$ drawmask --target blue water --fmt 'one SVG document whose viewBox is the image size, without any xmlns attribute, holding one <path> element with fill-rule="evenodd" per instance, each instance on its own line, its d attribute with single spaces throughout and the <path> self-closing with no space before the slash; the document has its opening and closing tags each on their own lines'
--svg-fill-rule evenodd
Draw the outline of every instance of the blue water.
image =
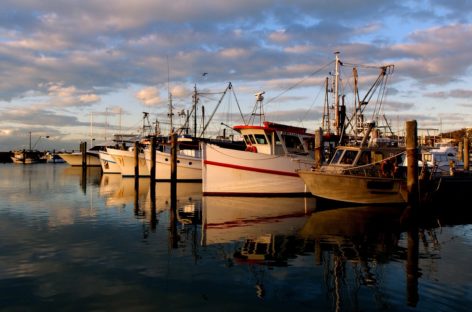
<svg viewBox="0 0 472 312">
<path fill-rule="evenodd" d="M 85 173 L 66 164 L 44 164 L 26 165 L 0 164 L 0 311 L 7 311 L 305 311 L 470 311 L 472 304 L 472 228 L 466 207 L 447 207 L 448 214 L 434 210 L 417 227 L 405 222 L 403 210 L 397 207 L 346 207 L 328 210 L 313 199 L 202 197 L 200 183 L 178 183 L 176 201 L 171 200 L 169 183 L 158 183 L 152 191 L 148 179 L 133 180 L 115 175 L 104 175 L 96 168 L 89 168 Z"/>
</svg>

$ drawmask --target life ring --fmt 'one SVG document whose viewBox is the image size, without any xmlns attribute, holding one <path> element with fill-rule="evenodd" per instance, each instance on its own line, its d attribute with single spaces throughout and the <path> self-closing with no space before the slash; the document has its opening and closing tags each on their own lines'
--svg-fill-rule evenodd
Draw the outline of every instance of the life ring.
<svg viewBox="0 0 472 312">
<path fill-rule="evenodd" d="M 384 177 L 391 177 L 393 172 L 393 166 L 389 159 L 384 159 L 381 163 L 380 170 L 381 176 Z"/>
<path fill-rule="evenodd" d="M 256 146 L 250 145 L 248 145 L 245 150 L 250 152 L 257 153 L 257 149 Z"/>
</svg>

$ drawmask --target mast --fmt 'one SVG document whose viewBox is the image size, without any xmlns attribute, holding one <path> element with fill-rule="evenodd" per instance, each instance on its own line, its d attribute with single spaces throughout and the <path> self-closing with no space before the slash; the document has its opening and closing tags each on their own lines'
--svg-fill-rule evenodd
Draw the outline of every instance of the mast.
<svg viewBox="0 0 472 312">
<path fill-rule="evenodd" d="M 325 102 L 324 111 L 323 115 L 322 122 L 323 127 L 327 133 L 331 133 L 330 122 L 330 115 L 329 98 L 328 94 L 329 90 L 329 79 L 330 78 L 326 77 L 325 82 Z"/>
<path fill-rule="evenodd" d="M 340 121 L 339 100 L 339 63 L 340 65 L 339 56 L 340 52 L 335 52 L 335 79 L 334 84 L 335 108 L 335 117 L 336 135 L 340 135 Z"/>
<path fill-rule="evenodd" d="M 91 112 L 90 115 L 90 148 L 93 147 L 93 112 Z"/>
<path fill-rule="evenodd" d="M 194 108 L 194 137 L 197 137 L 197 106 L 199 99 L 198 100 L 198 95 L 196 85 L 195 83 L 194 88 L 193 102 Z"/>
</svg>

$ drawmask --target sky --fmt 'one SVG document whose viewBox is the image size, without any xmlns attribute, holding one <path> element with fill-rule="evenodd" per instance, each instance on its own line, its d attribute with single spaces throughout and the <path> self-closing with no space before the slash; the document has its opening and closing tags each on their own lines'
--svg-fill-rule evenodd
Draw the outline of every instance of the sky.
<svg viewBox="0 0 472 312">
<path fill-rule="evenodd" d="M 417 120 L 419 129 L 433 134 L 472 127 L 472 1 L 464 0 L 409 1 L 349 0 L 246 0 L 232 1 L 210 0 L 116 0 L 112 1 L 86 0 L 77 1 L 53 0 L 3 0 L 0 15 L 0 109 L 0 151 L 28 148 L 30 144 L 37 149 L 78 149 L 81 141 L 96 143 L 111 139 L 112 134 L 137 132 L 142 128 L 144 112 L 148 113 L 150 124 L 167 134 L 170 127 L 169 109 L 172 102 L 173 127 L 181 125 L 192 106 L 192 96 L 195 88 L 199 95 L 199 124 L 212 121 L 207 130 L 207 136 L 221 134 L 222 129 L 246 122 L 256 106 L 256 93 L 265 91 L 262 111 L 266 120 L 306 127 L 310 132 L 321 127 L 325 104 L 325 79 L 333 77 L 335 52 L 339 52 L 341 87 L 346 94 L 353 91 L 352 67 L 359 68 L 359 95 L 366 94 L 383 65 L 395 65 L 382 96 L 381 114 L 395 132 L 401 133 L 406 120 Z M 353 101 L 347 95 L 345 102 L 347 111 L 354 109 Z"/>
</svg>

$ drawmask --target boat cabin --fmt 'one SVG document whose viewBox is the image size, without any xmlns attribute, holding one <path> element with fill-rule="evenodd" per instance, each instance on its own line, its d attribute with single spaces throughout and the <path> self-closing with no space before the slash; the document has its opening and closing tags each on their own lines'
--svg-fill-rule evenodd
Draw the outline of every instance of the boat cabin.
<svg viewBox="0 0 472 312">
<path fill-rule="evenodd" d="M 338 146 L 328 165 L 322 167 L 322 171 L 337 172 L 344 171 L 350 168 L 365 168 L 372 167 L 376 165 L 380 168 L 382 165 L 383 160 L 388 160 L 392 170 L 394 165 L 403 163 L 403 156 L 404 149 L 399 147 L 370 147 L 348 146 Z"/>
<path fill-rule="evenodd" d="M 246 151 L 261 153 L 271 155 L 287 155 L 291 154 L 302 155 L 312 155 L 314 148 L 314 135 L 306 132 L 306 128 L 291 126 L 269 122 L 264 122 L 262 126 L 248 125 L 242 125 L 234 126 L 233 129 L 239 132 L 242 136 L 246 145 Z"/>
<path fill-rule="evenodd" d="M 456 147 L 452 146 L 441 146 L 441 147 L 422 150 L 419 159 L 419 167 L 421 168 L 426 165 L 429 169 L 434 171 L 437 174 L 450 174 L 450 167 L 452 166 L 456 169 L 463 169 L 463 162 L 458 155 L 458 151 Z"/>
</svg>

